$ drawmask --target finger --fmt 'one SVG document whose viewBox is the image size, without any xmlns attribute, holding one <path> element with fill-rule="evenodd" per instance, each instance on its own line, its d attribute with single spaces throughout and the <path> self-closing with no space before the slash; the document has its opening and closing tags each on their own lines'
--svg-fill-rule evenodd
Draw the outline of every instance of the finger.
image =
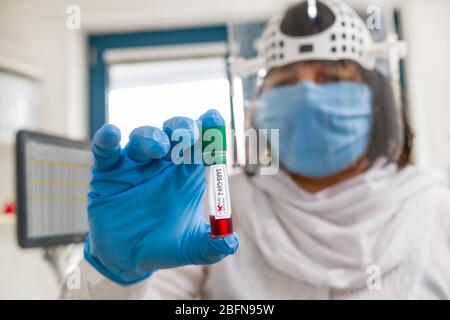
<svg viewBox="0 0 450 320">
<path fill-rule="evenodd" d="M 199 130 L 197 125 L 195 121 L 189 118 L 185 117 L 174 117 L 169 119 L 163 123 L 163 130 L 167 135 L 171 141 L 171 148 L 170 152 L 166 155 L 165 159 L 170 160 L 175 160 L 174 157 L 182 158 L 185 151 L 190 148 L 198 141 L 199 135 Z M 172 154 L 173 150 L 176 154 Z"/>
<path fill-rule="evenodd" d="M 189 143 L 191 147 L 198 139 L 199 135 L 199 131 L 197 125 L 194 120 L 186 117 L 174 117 L 167 120 L 163 123 L 163 130 L 174 143 L 178 142 L 176 137 L 185 134 L 182 132 L 175 136 L 173 135 L 177 134 L 177 131 L 184 131 L 189 134 Z M 174 139 L 171 138 L 174 136 Z"/>
<path fill-rule="evenodd" d="M 217 262 L 221 260 L 227 256 L 234 254 L 237 250 L 239 246 L 239 239 L 237 233 L 228 236 L 217 238 L 213 238 L 210 236 L 209 227 L 208 231 L 204 232 L 201 237 L 198 244 L 198 250 L 193 262 L 195 264 L 212 264 Z"/>
<path fill-rule="evenodd" d="M 109 124 L 104 124 L 94 135 L 92 148 L 94 159 L 94 168 L 99 171 L 104 171 L 109 169 L 115 165 L 119 160 L 121 156 L 121 150 L 120 145 L 121 135 L 120 131 L 116 126 Z"/>
<path fill-rule="evenodd" d="M 125 148 L 125 151 L 128 157 L 137 162 L 148 162 L 154 159 L 160 159 L 167 154 L 170 148 L 170 140 L 164 132 L 157 128 L 149 126 L 143 126 L 137 128 L 132 131 L 129 137 L 129 141 Z"/>
<path fill-rule="evenodd" d="M 213 127 L 222 126 L 226 125 L 224 120 L 218 111 L 214 109 L 211 109 L 207 111 L 207 112 L 200 116 L 199 120 L 201 123 L 202 128 L 208 128 Z"/>
</svg>

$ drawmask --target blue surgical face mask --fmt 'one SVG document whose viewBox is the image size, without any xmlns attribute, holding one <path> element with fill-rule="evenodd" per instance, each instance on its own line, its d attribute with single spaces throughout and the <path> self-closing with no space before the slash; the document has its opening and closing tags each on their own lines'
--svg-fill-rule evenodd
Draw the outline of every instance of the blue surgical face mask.
<svg viewBox="0 0 450 320">
<path fill-rule="evenodd" d="M 271 89 L 263 93 L 255 102 L 254 124 L 257 129 L 279 129 L 279 144 L 270 141 L 270 132 L 267 136 L 271 144 L 272 154 L 279 155 L 280 163 L 290 171 L 308 177 L 324 177 L 332 175 L 350 166 L 366 151 L 369 142 L 373 119 L 372 95 L 371 91 L 367 85 L 355 82 L 341 82 L 322 84 L 317 84 L 305 81 L 293 86 L 284 86 Z"/>
</svg>

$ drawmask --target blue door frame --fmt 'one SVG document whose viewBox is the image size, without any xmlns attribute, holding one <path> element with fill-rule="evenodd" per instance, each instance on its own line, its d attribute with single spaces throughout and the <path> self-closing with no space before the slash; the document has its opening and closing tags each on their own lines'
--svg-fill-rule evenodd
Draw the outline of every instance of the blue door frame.
<svg viewBox="0 0 450 320">
<path fill-rule="evenodd" d="M 105 50 L 117 48 L 133 48 L 147 46 L 176 45 L 185 44 L 198 44 L 212 42 L 227 42 L 227 30 L 225 25 L 206 27 L 157 31 L 109 34 L 99 35 L 91 35 L 88 40 L 90 56 L 89 73 L 89 132 L 91 139 L 96 130 L 104 124 L 106 120 L 106 115 L 107 101 L 106 96 L 108 89 L 108 80 L 107 67 L 104 58 L 104 54 Z"/>
</svg>

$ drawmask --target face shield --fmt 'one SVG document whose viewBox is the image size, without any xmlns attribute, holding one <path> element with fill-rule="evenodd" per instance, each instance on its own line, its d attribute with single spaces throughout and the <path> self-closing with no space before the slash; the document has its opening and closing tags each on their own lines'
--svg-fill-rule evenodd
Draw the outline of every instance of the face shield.
<svg viewBox="0 0 450 320">
<path fill-rule="evenodd" d="M 399 74 L 399 60 L 405 56 L 406 48 L 403 42 L 398 41 L 394 29 L 392 8 L 372 5 L 356 8 L 363 13 L 363 17 L 341 0 L 324 0 L 320 1 L 302 1 L 273 16 L 269 21 L 236 21 L 229 24 L 230 55 L 234 94 L 234 112 L 238 160 L 252 173 L 262 165 L 248 160 L 253 158 L 278 160 L 290 170 L 309 177 L 321 177 L 331 175 L 362 159 L 370 163 L 381 157 L 396 161 L 401 157 L 405 141 L 405 132 L 400 95 Z M 266 147 L 248 148 L 246 130 L 250 128 L 263 129 L 272 129 L 279 126 L 279 141 L 275 144 L 269 133 L 261 135 L 267 140 Z"/>
</svg>

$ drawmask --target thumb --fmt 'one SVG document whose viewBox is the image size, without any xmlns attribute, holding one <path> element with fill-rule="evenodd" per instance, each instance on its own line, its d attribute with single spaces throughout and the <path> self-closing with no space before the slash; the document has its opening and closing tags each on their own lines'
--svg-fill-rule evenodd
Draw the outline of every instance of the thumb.
<svg viewBox="0 0 450 320">
<path fill-rule="evenodd" d="M 227 256 L 234 254 L 237 250 L 239 246 L 239 239 L 237 233 L 228 236 L 217 238 L 212 238 L 210 235 L 210 229 L 209 225 L 205 223 L 207 226 L 201 234 L 196 247 L 196 251 L 192 257 L 194 261 L 191 262 L 194 264 L 212 264 L 218 262 Z"/>
</svg>

